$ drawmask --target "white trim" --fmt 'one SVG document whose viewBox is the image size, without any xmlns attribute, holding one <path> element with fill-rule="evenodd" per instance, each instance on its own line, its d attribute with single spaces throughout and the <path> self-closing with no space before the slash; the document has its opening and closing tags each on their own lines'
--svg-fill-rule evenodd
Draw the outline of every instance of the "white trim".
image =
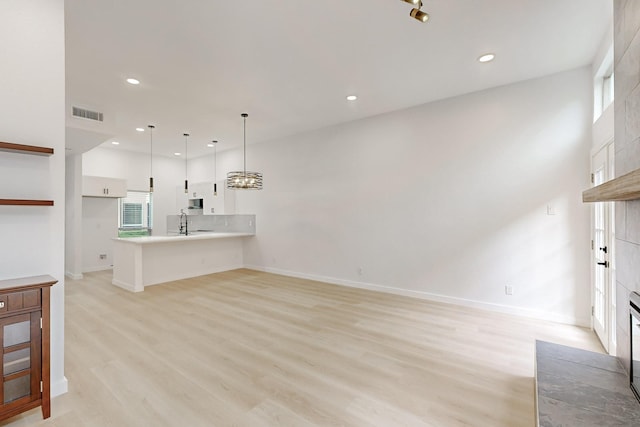
<svg viewBox="0 0 640 427">
<path fill-rule="evenodd" d="M 63 376 L 62 380 L 57 381 L 50 384 L 50 388 L 51 398 L 53 398 L 66 393 L 68 392 L 68 381 L 66 377 L 67 376 Z"/>
<path fill-rule="evenodd" d="M 387 293 L 438 302 L 481 309 L 496 312 L 541 320 L 584 327 L 589 328 L 590 318 L 580 318 L 573 316 L 566 316 L 554 313 L 546 312 L 513 306 L 504 305 L 448 296 L 421 291 L 410 290 L 399 288 L 322 276 L 303 273 L 273 268 L 250 265 L 245 265 L 244 268 L 287 276 L 317 281 L 349 287 Z"/>
<path fill-rule="evenodd" d="M 123 289 L 133 292 L 141 292 L 145 289 L 144 288 L 140 289 L 136 289 L 134 285 L 115 279 L 112 279 L 112 284 Z"/>
<path fill-rule="evenodd" d="M 65 276 L 72 280 L 79 280 L 83 279 L 83 274 L 77 274 L 70 272 L 66 271 L 68 272 L 65 272 Z"/>
<path fill-rule="evenodd" d="M 97 266 L 86 268 L 83 269 L 83 273 L 87 273 L 101 271 L 110 270 L 114 269 L 113 268 L 112 264 L 107 266 Z"/>
</svg>

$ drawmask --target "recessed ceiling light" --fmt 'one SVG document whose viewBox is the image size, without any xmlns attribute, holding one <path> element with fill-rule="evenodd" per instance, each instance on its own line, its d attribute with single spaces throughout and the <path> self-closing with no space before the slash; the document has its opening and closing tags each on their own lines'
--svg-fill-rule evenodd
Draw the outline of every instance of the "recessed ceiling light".
<svg viewBox="0 0 640 427">
<path fill-rule="evenodd" d="M 136 128 L 136 131 L 140 132 L 144 132 L 144 128 Z"/>
<path fill-rule="evenodd" d="M 112 141 L 112 144 L 114 145 L 118 145 L 121 144 L 117 141 Z"/>
<path fill-rule="evenodd" d="M 175 157 L 176 156 L 180 156 L 182 154 L 179 152 L 174 152 Z"/>
<path fill-rule="evenodd" d="M 126 81 L 130 84 L 134 85 L 138 85 L 140 82 L 140 81 L 134 78 L 127 78 Z"/>
<path fill-rule="evenodd" d="M 478 61 L 482 63 L 490 62 L 490 61 L 494 60 L 495 56 L 496 55 L 492 53 L 488 53 L 483 55 L 478 58 Z"/>
<path fill-rule="evenodd" d="M 349 95 L 345 98 L 349 101 L 354 101 L 358 99 L 359 98 L 355 95 Z"/>
</svg>

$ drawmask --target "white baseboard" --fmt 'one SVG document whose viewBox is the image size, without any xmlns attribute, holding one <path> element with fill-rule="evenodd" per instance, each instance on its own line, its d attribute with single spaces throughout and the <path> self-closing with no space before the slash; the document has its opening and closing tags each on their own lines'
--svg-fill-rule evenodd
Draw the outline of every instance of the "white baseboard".
<svg viewBox="0 0 640 427">
<path fill-rule="evenodd" d="M 590 319 L 585 319 L 581 318 L 525 308 L 485 302 L 425 292 L 354 281 L 331 277 L 310 274 L 274 268 L 251 265 L 245 265 L 245 268 L 287 276 L 323 282 L 337 285 L 405 296 L 438 302 L 481 309 L 496 312 L 558 323 L 586 327 L 590 327 Z"/>
<path fill-rule="evenodd" d="M 83 269 L 83 273 L 95 272 L 99 271 L 112 270 L 114 266 L 110 265 L 108 266 L 98 266 L 88 267 Z"/>
<path fill-rule="evenodd" d="M 83 274 L 78 274 L 70 272 L 66 271 L 68 272 L 65 272 L 65 276 L 73 280 L 79 280 L 83 279 Z"/>
<path fill-rule="evenodd" d="M 64 394 L 68 392 L 68 381 L 66 377 L 63 377 L 63 379 L 58 381 L 52 382 L 50 386 L 51 396 L 53 398 L 60 395 Z"/>
<path fill-rule="evenodd" d="M 112 279 L 112 284 L 123 289 L 127 290 L 131 292 L 140 292 L 143 290 L 136 290 L 134 285 L 115 279 Z"/>
</svg>

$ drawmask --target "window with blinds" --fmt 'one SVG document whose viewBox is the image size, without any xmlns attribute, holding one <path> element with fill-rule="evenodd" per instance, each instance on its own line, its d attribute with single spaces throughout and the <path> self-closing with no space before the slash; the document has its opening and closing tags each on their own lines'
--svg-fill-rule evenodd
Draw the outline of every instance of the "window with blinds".
<svg viewBox="0 0 640 427">
<path fill-rule="evenodd" d="M 126 198 L 119 199 L 119 229 L 122 231 L 129 231 L 136 230 L 147 231 L 152 228 L 152 198 L 151 193 L 147 192 L 129 191 Z"/>
<path fill-rule="evenodd" d="M 143 227 L 143 205 L 140 203 L 122 203 L 122 227 Z"/>
</svg>

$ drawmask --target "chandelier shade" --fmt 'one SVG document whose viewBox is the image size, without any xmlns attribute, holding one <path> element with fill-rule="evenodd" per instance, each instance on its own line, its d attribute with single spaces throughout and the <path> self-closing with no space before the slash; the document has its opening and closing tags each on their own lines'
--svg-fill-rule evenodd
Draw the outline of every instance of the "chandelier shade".
<svg viewBox="0 0 640 427">
<path fill-rule="evenodd" d="M 263 185 L 263 178 L 261 173 L 248 171 L 235 171 L 227 173 L 227 189 L 251 189 L 258 190 L 262 189 Z"/>
<path fill-rule="evenodd" d="M 242 171 L 234 171 L 227 173 L 226 186 L 229 189 L 236 189 L 261 190 L 263 187 L 263 178 L 262 173 L 247 171 L 246 166 L 246 119 L 249 115 L 246 113 L 242 113 L 243 121 L 243 146 L 244 166 Z"/>
</svg>

